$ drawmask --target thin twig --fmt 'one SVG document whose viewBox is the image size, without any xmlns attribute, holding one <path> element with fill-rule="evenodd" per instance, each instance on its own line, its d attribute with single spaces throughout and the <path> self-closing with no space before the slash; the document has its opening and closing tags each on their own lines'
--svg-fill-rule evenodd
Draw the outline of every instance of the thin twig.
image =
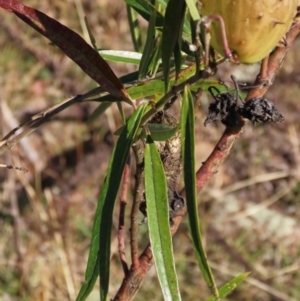
<svg viewBox="0 0 300 301">
<path fill-rule="evenodd" d="M 219 22 L 223 46 L 223 48 L 226 59 L 231 59 L 233 56 L 231 51 L 229 47 L 227 38 L 225 24 L 223 19 L 221 15 L 216 14 L 212 14 L 208 16 L 204 16 L 201 20 L 202 21 L 204 25 L 206 30 L 205 33 L 205 65 L 207 66 L 209 63 L 209 53 L 210 41 L 211 37 L 210 32 L 211 23 L 215 20 Z"/>
<path fill-rule="evenodd" d="M 133 145 L 133 150 L 135 154 L 136 160 L 136 172 L 135 179 L 136 181 L 134 189 L 134 195 L 131 213 L 131 228 L 130 235 L 131 253 L 131 257 L 132 263 L 131 270 L 135 271 L 139 268 L 138 241 L 138 226 L 139 228 L 138 217 L 140 204 L 143 197 L 143 192 L 144 172 L 143 151 L 143 147 L 140 140 Z"/>
<path fill-rule="evenodd" d="M 263 59 L 261 63 L 259 76 L 259 78 L 260 76 L 259 81 L 263 81 L 266 80 L 267 77 L 268 69 L 269 55 Z"/>
<path fill-rule="evenodd" d="M 78 95 L 59 104 L 53 106 L 33 116 L 28 120 L 18 126 L 8 133 L 0 142 L 0 154 L 4 153 L 5 151 L 9 150 L 19 142 L 23 138 L 27 136 L 33 132 L 37 129 L 42 125 L 50 120 L 56 115 L 72 105 L 88 101 L 97 101 L 101 97 L 106 94 L 101 87 L 98 87 L 82 95 Z M 150 118 L 159 110 L 174 96 L 183 91 L 184 87 L 188 84 L 192 85 L 198 81 L 198 80 L 207 78 L 212 75 L 212 71 L 203 70 L 198 72 L 193 76 L 188 79 L 182 83 L 174 87 L 166 94 L 147 112 L 143 118 L 142 123 L 143 125 Z M 17 134 L 20 129 L 21 132 Z"/>
<path fill-rule="evenodd" d="M 22 171 L 22 172 L 27 173 L 28 171 L 28 170 L 22 167 L 12 166 L 13 165 L 0 164 L 0 168 L 15 169 L 15 170 Z"/>
<path fill-rule="evenodd" d="M 124 231 L 125 219 L 125 210 L 127 203 L 126 199 L 127 199 L 128 184 L 129 180 L 130 164 L 130 156 L 129 156 L 123 172 L 123 180 L 121 189 L 120 200 L 119 224 L 118 229 L 118 238 L 119 254 L 124 273 L 125 277 L 129 271 L 126 259 L 125 248 L 125 235 Z"/>
<path fill-rule="evenodd" d="M 56 115 L 67 108 L 77 103 L 81 103 L 85 101 L 93 101 L 103 94 L 103 91 L 101 87 L 98 87 L 94 89 L 83 95 L 78 95 L 70 99 L 66 100 L 59 104 L 53 106 L 33 116 L 28 120 L 18 126 L 8 133 L 0 142 L 0 155 L 7 150 L 9 150 L 15 145 L 23 138 L 27 136 Z M 17 133 L 20 129 L 21 131 L 18 135 Z"/>
</svg>

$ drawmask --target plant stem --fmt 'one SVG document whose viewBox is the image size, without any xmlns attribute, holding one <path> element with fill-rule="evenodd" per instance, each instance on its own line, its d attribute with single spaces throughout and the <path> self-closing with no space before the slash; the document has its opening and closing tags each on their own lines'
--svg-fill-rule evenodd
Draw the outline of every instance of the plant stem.
<svg viewBox="0 0 300 301">
<path fill-rule="evenodd" d="M 130 162 L 130 156 L 129 156 L 123 172 L 123 179 L 120 197 L 120 206 L 119 217 L 118 236 L 118 240 L 119 254 L 124 273 L 125 277 L 129 271 L 126 259 L 125 248 L 124 229 L 125 221 L 124 223 L 125 217 L 125 209 L 127 204 L 126 197 L 127 199 L 128 184 L 129 180 Z"/>
<path fill-rule="evenodd" d="M 139 228 L 138 219 L 139 210 L 141 199 L 143 198 L 144 184 L 143 186 L 144 180 L 144 162 L 142 142 L 140 141 L 135 142 L 133 146 L 133 150 L 135 154 L 136 160 L 136 173 L 135 177 L 136 181 L 134 191 L 134 195 L 131 213 L 131 229 L 130 233 L 131 255 L 132 265 L 131 269 L 135 271 L 138 269 L 140 264 L 138 256 L 138 226 Z"/>
</svg>

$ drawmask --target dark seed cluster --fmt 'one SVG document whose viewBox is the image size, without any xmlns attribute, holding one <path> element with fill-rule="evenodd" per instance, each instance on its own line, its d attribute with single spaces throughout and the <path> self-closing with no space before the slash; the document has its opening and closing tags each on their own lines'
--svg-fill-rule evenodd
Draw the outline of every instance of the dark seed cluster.
<svg viewBox="0 0 300 301">
<path fill-rule="evenodd" d="M 170 189 L 168 189 L 168 195 L 169 211 L 170 225 L 173 226 L 173 220 L 176 216 L 180 215 L 180 211 L 185 208 L 185 202 L 183 198 L 175 191 Z M 139 208 L 142 214 L 144 215 L 145 219 L 147 219 L 147 204 L 145 198 L 145 194 L 144 196 L 144 200 L 141 201 Z"/>
<path fill-rule="evenodd" d="M 169 207 L 169 211 L 170 221 L 171 227 L 173 224 L 173 219 L 180 214 L 180 211 L 185 208 L 185 202 L 184 200 L 176 191 L 172 190 L 169 189 L 168 191 Z"/>
<path fill-rule="evenodd" d="M 204 123 L 205 126 L 210 123 L 220 120 L 224 124 L 227 126 L 234 127 L 240 125 L 241 121 L 241 117 L 249 119 L 253 124 L 260 123 L 265 123 L 270 122 L 279 123 L 284 121 L 284 117 L 280 113 L 274 104 L 270 101 L 264 98 L 254 98 L 250 100 L 245 103 L 238 105 L 238 99 L 233 92 L 220 92 L 216 87 L 210 87 L 209 90 L 214 99 L 214 102 L 210 104 L 208 116 Z M 218 93 L 216 95 L 214 91 Z"/>
<path fill-rule="evenodd" d="M 270 122 L 279 123 L 285 120 L 284 119 L 284 118 L 273 103 L 270 101 L 266 99 L 262 98 L 253 98 L 241 106 L 239 108 L 239 112 L 241 116 L 250 120 L 253 124 L 258 123 L 263 123 Z"/>
<path fill-rule="evenodd" d="M 233 127 L 239 125 L 241 121 L 238 111 L 237 100 L 232 92 L 221 92 L 216 88 L 212 86 L 209 90 L 215 101 L 210 104 L 208 116 L 204 123 L 205 126 L 210 123 L 220 120 L 224 124 L 227 126 L 231 126 Z M 214 91 L 218 93 L 214 95 Z"/>
</svg>

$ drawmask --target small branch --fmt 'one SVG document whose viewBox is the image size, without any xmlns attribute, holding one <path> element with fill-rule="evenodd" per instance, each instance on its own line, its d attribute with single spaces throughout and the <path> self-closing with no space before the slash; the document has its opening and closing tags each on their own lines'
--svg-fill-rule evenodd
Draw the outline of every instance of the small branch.
<svg viewBox="0 0 300 301">
<path fill-rule="evenodd" d="M 22 171 L 22 172 L 27 173 L 28 171 L 28 170 L 22 167 L 12 166 L 13 165 L 0 164 L 0 168 L 15 169 L 15 170 Z"/>
<path fill-rule="evenodd" d="M 78 95 L 74 97 L 32 116 L 31 118 L 18 126 L 8 133 L 0 142 L 0 154 L 1 154 L 15 146 L 21 139 L 29 135 L 37 129 L 42 125 L 52 119 L 53 117 L 67 108 L 75 104 L 90 101 L 97 101 L 101 97 L 107 94 L 100 86 L 82 95 Z M 184 82 L 174 87 L 166 94 L 147 112 L 143 118 L 142 123 L 143 124 L 150 118 L 159 110 L 174 96 L 183 91 L 184 87 L 188 84 L 192 85 L 198 81 L 198 80 L 207 78 L 212 75 L 212 71 L 208 71 L 202 70 L 193 76 L 189 78 Z M 20 133 L 16 133 L 20 130 Z"/>
<path fill-rule="evenodd" d="M 139 225 L 138 220 L 139 209 L 141 200 L 143 198 L 144 170 L 144 162 L 142 142 L 139 140 L 133 145 L 133 149 L 135 154 L 136 160 L 136 173 L 135 177 L 136 181 L 134 189 L 134 195 L 131 214 L 131 228 L 130 235 L 131 253 L 131 257 L 132 263 L 131 270 L 136 271 L 140 266 L 138 255 L 139 251 L 138 246 L 138 230 Z"/>
<path fill-rule="evenodd" d="M 101 87 L 97 87 L 83 95 L 78 95 L 39 113 L 33 116 L 28 120 L 18 126 L 8 133 L 0 142 L 0 154 L 10 149 L 16 145 L 21 139 L 29 135 L 37 129 L 42 125 L 52 119 L 53 117 L 67 108 L 77 103 L 80 103 L 88 101 L 95 101 L 100 97 L 106 94 Z M 198 80 L 207 78 L 212 75 L 212 71 L 208 71 L 202 70 L 182 83 L 174 87 L 166 94 L 147 112 L 143 118 L 142 123 L 143 124 L 150 118 L 159 110 L 174 96 L 183 91 L 184 87 L 188 84 L 192 85 L 198 81 Z M 16 133 L 20 130 L 22 131 L 18 134 Z"/>
<path fill-rule="evenodd" d="M 261 63 L 260 71 L 259 76 L 259 80 L 260 82 L 266 80 L 268 71 L 268 69 L 269 55 L 263 59 Z"/>
<path fill-rule="evenodd" d="M 219 15 L 217 14 L 213 14 L 208 16 L 204 16 L 201 20 L 203 23 L 205 27 L 205 65 L 207 66 L 209 63 L 209 53 L 210 41 L 211 37 L 210 32 L 211 22 L 215 20 L 219 22 L 220 26 L 223 48 L 225 55 L 226 59 L 231 59 L 233 56 L 228 44 L 225 25 L 223 18 Z"/>
<path fill-rule="evenodd" d="M 122 284 L 117 294 L 113 300 L 114 301 L 131 301 L 134 296 L 139 289 L 142 281 L 146 275 L 148 271 L 152 266 L 154 262 L 150 245 L 150 243 L 145 249 L 138 259 L 139 259 L 139 265 L 138 269 L 131 268 L 128 274 L 124 279 Z"/>
<path fill-rule="evenodd" d="M 118 236 L 118 240 L 119 254 L 124 273 L 125 277 L 129 271 L 126 259 L 125 248 L 124 229 L 125 221 L 124 223 L 125 217 L 125 209 L 127 204 L 126 200 L 127 198 L 128 184 L 129 180 L 130 164 L 130 156 L 129 156 L 123 172 L 123 179 L 120 197 L 120 208 L 119 217 Z"/>
<path fill-rule="evenodd" d="M 43 111 L 33 116 L 28 120 L 18 126 L 8 133 L 0 142 L 0 155 L 7 150 L 9 150 L 15 145 L 23 138 L 27 136 L 33 132 L 43 124 L 47 122 L 59 113 L 72 105 L 86 101 L 92 101 L 96 99 L 104 93 L 101 87 L 97 87 L 83 95 L 78 95 L 74 97 Z M 20 130 L 22 131 L 18 134 L 15 134 Z"/>
</svg>

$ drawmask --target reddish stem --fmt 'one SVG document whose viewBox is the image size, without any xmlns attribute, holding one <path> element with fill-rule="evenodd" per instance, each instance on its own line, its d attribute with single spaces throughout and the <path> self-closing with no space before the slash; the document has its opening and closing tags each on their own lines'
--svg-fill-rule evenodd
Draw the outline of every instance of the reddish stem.
<svg viewBox="0 0 300 301">
<path fill-rule="evenodd" d="M 130 156 L 129 156 L 123 172 L 123 180 L 121 189 L 120 200 L 119 224 L 118 229 L 118 242 L 119 254 L 121 262 L 125 276 L 127 275 L 129 270 L 126 259 L 125 248 L 125 241 L 124 237 L 125 237 L 124 231 L 125 219 L 125 209 L 127 204 L 126 197 L 127 199 L 128 185 L 129 180 L 130 164 Z"/>
<path fill-rule="evenodd" d="M 233 57 L 230 49 L 228 43 L 226 32 L 225 24 L 223 19 L 221 15 L 215 14 L 211 14 L 213 15 L 206 16 L 201 19 L 201 22 L 203 22 L 205 26 L 206 30 L 205 35 L 205 64 L 208 65 L 209 57 L 210 34 L 210 29 L 211 23 L 214 19 L 220 23 L 221 34 L 224 52 L 227 59 L 231 59 Z"/>
<path fill-rule="evenodd" d="M 131 255 L 132 265 L 130 271 L 137 272 L 139 268 L 140 264 L 139 258 L 138 239 L 138 228 L 139 226 L 138 219 L 140 203 L 143 197 L 144 170 L 143 165 L 143 148 L 141 144 L 137 142 L 133 146 L 134 151 L 137 163 L 136 164 L 136 176 L 135 174 L 136 181 L 134 189 L 134 195 L 131 213 L 131 220 L 130 239 Z"/>
<path fill-rule="evenodd" d="M 262 60 L 260 69 L 259 78 L 259 79 L 257 80 L 262 81 L 266 80 L 268 72 L 268 65 L 269 59 L 269 55 Z"/>
</svg>

